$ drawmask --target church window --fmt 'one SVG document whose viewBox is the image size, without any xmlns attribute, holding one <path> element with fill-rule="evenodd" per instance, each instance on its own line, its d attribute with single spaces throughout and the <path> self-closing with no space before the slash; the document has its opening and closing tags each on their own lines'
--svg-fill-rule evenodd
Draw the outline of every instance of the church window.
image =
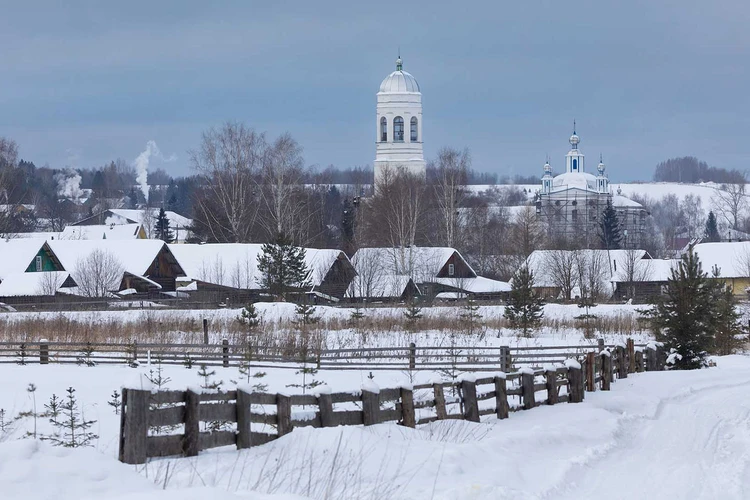
<svg viewBox="0 0 750 500">
<path fill-rule="evenodd" d="M 579 211 L 574 209 L 571 213 L 571 220 L 573 221 L 577 221 L 578 212 Z"/>
<path fill-rule="evenodd" d="M 575 200 L 573 200 L 572 203 L 573 206 L 576 206 L 577 205 L 577 201 Z"/>
<path fill-rule="evenodd" d="M 573 159 L 572 162 L 572 169 L 573 171 L 577 171 L 578 167 L 578 164 L 577 159 Z"/>
<path fill-rule="evenodd" d="M 393 140 L 396 142 L 404 142 L 404 122 L 402 117 L 398 116 L 393 120 L 393 136 L 394 134 Z"/>
<path fill-rule="evenodd" d="M 410 142 L 414 142 L 418 141 L 418 120 L 416 117 L 412 117 L 410 121 Z"/>
<path fill-rule="evenodd" d="M 385 117 L 382 117 L 380 121 L 381 137 L 381 142 L 387 142 L 387 121 Z"/>
</svg>

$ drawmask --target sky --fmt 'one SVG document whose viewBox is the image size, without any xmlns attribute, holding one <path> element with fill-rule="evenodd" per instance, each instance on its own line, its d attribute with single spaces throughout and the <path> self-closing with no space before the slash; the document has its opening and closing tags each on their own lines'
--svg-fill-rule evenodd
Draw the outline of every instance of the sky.
<svg viewBox="0 0 750 500">
<path fill-rule="evenodd" d="M 274 136 L 288 131 L 301 145 L 307 166 L 371 166 L 375 152 L 375 101 L 379 84 L 394 68 L 399 48 L 406 69 L 418 79 L 423 95 L 423 137 L 428 161 L 441 147 L 470 148 L 474 169 L 501 174 L 540 175 L 547 154 L 556 173 L 562 170 L 574 119 L 590 172 L 603 154 L 611 181 L 649 180 L 658 161 L 691 154 L 717 167 L 745 169 L 750 150 L 750 29 L 750 3 L 744 1 L 632 0 L 626 2 L 531 0 L 522 2 L 388 1 L 368 2 L 130 1 L 13 2 L 5 6 L 0 22 L 0 135 L 17 140 L 22 158 L 55 168 L 100 166 L 119 157 L 131 163 L 152 139 L 164 155 L 151 163 L 177 176 L 191 173 L 188 151 L 199 146 L 202 132 L 234 120 Z"/>
</svg>

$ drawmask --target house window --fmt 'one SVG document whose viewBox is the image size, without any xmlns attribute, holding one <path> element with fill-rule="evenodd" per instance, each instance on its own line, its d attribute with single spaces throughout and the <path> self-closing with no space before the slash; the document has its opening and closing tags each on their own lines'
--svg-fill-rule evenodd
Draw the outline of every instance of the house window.
<svg viewBox="0 0 750 500">
<path fill-rule="evenodd" d="M 39 272 L 43 270 L 42 257 L 40 256 L 36 256 L 35 261 L 35 263 L 36 271 Z"/>
<path fill-rule="evenodd" d="M 381 142 L 387 142 L 387 119 L 384 117 L 382 117 L 380 122 L 381 136 Z"/>
<path fill-rule="evenodd" d="M 455 265 L 453 264 L 449 264 L 448 268 L 448 272 L 449 276 L 454 276 L 455 274 Z"/>
<path fill-rule="evenodd" d="M 415 143 L 418 139 L 418 120 L 416 117 L 412 117 L 410 121 L 410 141 Z"/>
<path fill-rule="evenodd" d="M 393 140 L 396 142 L 404 142 L 404 122 L 402 117 L 398 116 L 394 120 L 393 125 L 394 135 Z"/>
</svg>

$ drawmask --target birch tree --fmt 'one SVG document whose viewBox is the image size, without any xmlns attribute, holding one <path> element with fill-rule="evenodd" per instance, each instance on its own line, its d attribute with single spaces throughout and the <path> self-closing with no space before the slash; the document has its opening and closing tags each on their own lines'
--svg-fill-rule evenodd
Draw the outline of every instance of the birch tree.
<svg viewBox="0 0 750 500">
<path fill-rule="evenodd" d="M 471 160 L 469 150 L 465 149 L 461 151 L 450 148 L 443 148 L 439 151 L 434 171 L 435 177 L 433 187 L 436 205 L 439 215 L 441 235 L 439 242 L 441 246 L 455 247 L 456 243 L 458 227 L 458 210 L 466 196 L 465 187 L 468 173 L 471 167 Z"/>
</svg>

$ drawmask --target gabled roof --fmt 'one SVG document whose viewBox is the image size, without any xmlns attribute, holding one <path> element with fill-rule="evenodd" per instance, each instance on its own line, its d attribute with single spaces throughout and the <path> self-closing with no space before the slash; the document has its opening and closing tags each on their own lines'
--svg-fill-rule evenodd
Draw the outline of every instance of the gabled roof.
<svg viewBox="0 0 750 500">
<path fill-rule="evenodd" d="M 463 261 L 474 276 L 477 275 L 456 249 L 448 247 L 408 247 L 406 248 L 360 248 L 352 258 L 352 263 L 359 274 L 367 273 L 367 268 L 371 266 L 378 266 L 381 275 L 399 275 L 412 277 L 417 284 L 433 280 L 451 257 L 455 254 Z"/>
<path fill-rule="evenodd" d="M 7 275 L 0 285 L 0 297 L 25 296 L 50 296 L 55 294 L 69 278 L 70 274 L 66 271 L 46 271 L 44 272 L 20 272 Z"/>
<path fill-rule="evenodd" d="M 260 289 L 261 275 L 257 268 L 257 260 L 262 251 L 263 244 L 219 243 L 213 244 L 172 244 L 168 246 L 185 271 L 188 278 L 213 284 L 243 289 Z M 348 260 L 343 252 L 333 249 L 317 249 L 305 248 L 305 262 L 309 272 L 307 283 L 311 286 L 319 286 L 337 259 L 342 257 Z"/>
<path fill-rule="evenodd" d="M 54 239 L 65 240 L 83 240 L 106 239 L 116 240 L 139 239 L 142 234 L 142 225 L 138 223 L 132 224 L 89 225 L 72 226 L 68 226 Z"/>
<path fill-rule="evenodd" d="M 711 275 L 712 269 L 716 265 L 720 270 L 720 277 L 729 278 L 745 278 L 750 277 L 750 242 L 716 242 L 714 243 L 703 243 L 694 245 L 694 251 L 701 261 L 703 271 Z"/>
<path fill-rule="evenodd" d="M 631 257 L 639 260 L 652 258 L 645 250 L 609 250 L 585 249 L 583 250 L 538 250 L 531 253 L 526 262 L 534 277 L 535 287 L 556 287 L 548 268 L 558 255 L 564 255 L 568 258 L 575 259 L 578 254 L 587 259 L 596 258 L 600 259 L 606 273 L 606 280 L 610 282 L 617 273 L 626 268 L 626 264 Z"/>
<path fill-rule="evenodd" d="M 137 276 L 144 276 L 154 260 L 162 250 L 169 251 L 165 243 L 159 240 L 107 240 L 56 240 L 48 242 L 49 246 L 65 268 L 75 276 L 75 270 L 80 259 L 84 259 L 91 255 L 94 251 L 99 250 L 112 254 L 122 265 L 124 271 Z"/>
<path fill-rule="evenodd" d="M 398 298 L 402 296 L 413 281 L 409 276 L 397 275 L 381 275 L 368 280 L 360 276 L 355 276 L 347 290 L 346 296 L 352 298 Z M 419 288 L 415 286 L 418 291 Z"/>
<path fill-rule="evenodd" d="M 38 239 L 12 239 L 10 240 L 0 240 L 0 282 L 8 275 L 16 273 L 23 273 L 34 260 L 39 251 L 44 247 L 46 241 Z"/>
</svg>

